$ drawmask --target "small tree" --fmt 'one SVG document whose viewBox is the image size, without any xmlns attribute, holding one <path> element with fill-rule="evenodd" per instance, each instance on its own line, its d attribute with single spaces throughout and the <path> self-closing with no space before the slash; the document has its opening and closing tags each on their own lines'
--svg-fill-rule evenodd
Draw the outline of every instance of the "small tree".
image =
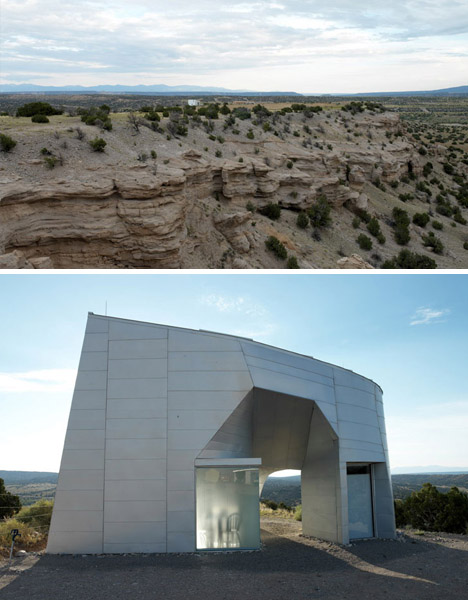
<svg viewBox="0 0 468 600">
<path fill-rule="evenodd" d="M 281 207 L 277 204 L 273 203 L 269 203 L 264 207 L 258 210 L 259 213 L 273 220 L 277 220 L 280 218 L 281 214 Z"/>
<path fill-rule="evenodd" d="M 283 259 L 287 259 L 287 251 L 285 247 L 279 239 L 274 236 L 270 236 L 265 242 L 267 249 L 273 252 L 278 258 Z"/>
<path fill-rule="evenodd" d="M 20 510 L 22 505 L 19 496 L 12 494 L 6 490 L 4 480 L 0 477 L 0 519 L 5 518 L 11 517 Z"/>
<path fill-rule="evenodd" d="M 328 227 L 331 223 L 331 219 L 330 214 L 331 209 L 330 205 L 325 196 L 321 195 L 317 199 L 308 209 L 307 212 L 310 222 L 313 227 L 320 228 Z"/>
<path fill-rule="evenodd" d="M 368 251 L 372 249 L 372 241 L 368 236 L 364 234 L 360 234 L 356 240 L 360 248 Z"/>
</svg>

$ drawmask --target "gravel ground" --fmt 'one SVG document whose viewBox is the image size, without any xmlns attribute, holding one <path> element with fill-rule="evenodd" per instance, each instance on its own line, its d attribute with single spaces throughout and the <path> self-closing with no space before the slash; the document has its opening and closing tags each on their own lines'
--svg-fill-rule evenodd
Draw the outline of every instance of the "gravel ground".
<svg viewBox="0 0 468 600">
<path fill-rule="evenodd" d="M 190 599 L 217 600 L 242 598 L 268 600 L 323 598 L 336 600 L 373 599 L 400 600 L 404 598 L 449 600 L 466 598 L 468 586 L 468 536 L 426 533 L 423 537 L 409 531 L 397 541 L 376 540 L 362 541 L 346 547 L 300 536 L 300 523 L 271 519 L 262 519 L 263 548 L 260 552 L 223 554 L 62 556 L 32 555 L 15 559 L 9 571 L 4 560 L 0 565 L 0 600 L 60 600 L 121 600 L 130 598 L 175 600 Z"/>
</svg>

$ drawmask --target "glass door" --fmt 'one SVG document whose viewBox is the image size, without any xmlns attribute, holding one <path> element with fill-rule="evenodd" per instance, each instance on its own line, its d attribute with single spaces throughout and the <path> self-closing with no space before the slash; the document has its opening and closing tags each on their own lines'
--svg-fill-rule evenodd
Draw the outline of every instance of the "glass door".
<svg viewBox="0 0 468 600">
<path fill-rule="evenodd" d="M 347 465 L 348 506 L 349 534 L 350 539 L 369 538 L 374 536 L 372 498 L 371 471 L 371 467 L 368 463 L 367 465 Z"/>
<path fill-rule="evenodd" d="M 197 549 L 215 550 L 250 549 L 260 548 L 259 493 L 259 468 L 229 466 L 231 467 L 196 467 L 197 541 Z"/>
</svg>

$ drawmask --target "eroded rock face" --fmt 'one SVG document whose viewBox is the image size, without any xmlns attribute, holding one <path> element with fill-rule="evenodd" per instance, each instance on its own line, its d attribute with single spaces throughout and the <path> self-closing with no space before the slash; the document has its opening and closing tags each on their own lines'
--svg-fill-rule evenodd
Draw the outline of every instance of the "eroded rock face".
<svg viewBox="0 0 468 600">
<path fill-rule="evenodd" d="M 338 268 L 343 269 L 373 269 L 374 267 L 363 259 L 360 255 L 356 254 L 352 254 L 351 256 L 342 258 L 337 261 Z"/>
<path fill-rule="evenodd" d="M 422 167 L 415 147 L 403 140 L 382 149 L 380 142 L 368 150 L 347 143 L 335 144 L 334 149 L 298 146 L 271 137 L 262 144 L 262 157 L 255 156 L 252 148 L 243 161 L 209 158 L 186 144 L 176 156 L 153 165 L 135 164 L 110 159 L 103 165 L 81 164 L 81 160 L 50 172 L 33 163 L 38 175 L 35 179 L 23 177 L 17 162 L 14 172 L 4 172 L 0 178 L 0 268 L 182 268 L 193 253 L 209 257 L 213 264 L 229 250 L 242 256 L 233 259 L 235 268 L 249 266 L 263 240 L 255 228 L 251 213 L 245 210 L 247 201 L 260 208 L 271 202 L 294 211 L 305 210 L 321 195 L 325 196 L 336 211 L 342 210 L 343 205 L 367 208 L 367 197 L 363 192 L 363 186 L 379 177 L 383 181 L 391 181 L 408 172 L 408 164 L 415 173 Z M 395 131 L 399 128 L 398 115 L 378 115 L 374 126 Z M 339 262 L 339 268 L 373 268 L 359 257 L 354 255 Z"/>
</svg>

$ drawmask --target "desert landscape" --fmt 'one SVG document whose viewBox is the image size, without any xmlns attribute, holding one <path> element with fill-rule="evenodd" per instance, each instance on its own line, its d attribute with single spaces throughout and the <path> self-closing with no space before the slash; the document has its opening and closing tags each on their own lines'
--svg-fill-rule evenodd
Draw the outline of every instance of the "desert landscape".
<svg viewBox="0 0 468 600">
<path fill-rule="evenodd" d="M 205 98 L 189 107 L 188 98 L 140 96 L 3 94 L 0 98 L 0 129 L 5 140 L 0 153 L 0 268 L 85 268 L 328 269 L 419 268 L 462 269 L 468 267 L 468 127 L 465 96 L 451 98 L 449 102 L 431 97 L 415 100 L 411 97 L 363 99 L 283 97 L 251 98 Z M 30 114 L 36 110 L 45 114 L 40 123 Z M 45 104 L 61 114 L 50 114 Z"/>
</svg>

